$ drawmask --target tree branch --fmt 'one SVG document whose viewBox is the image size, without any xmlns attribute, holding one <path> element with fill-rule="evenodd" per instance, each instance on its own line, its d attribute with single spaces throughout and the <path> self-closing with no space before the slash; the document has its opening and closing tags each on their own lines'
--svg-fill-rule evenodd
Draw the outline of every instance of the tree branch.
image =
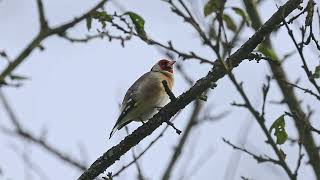
<svg viewBox="0 0 320 180">
<path fill-rule="evenodd" d="M 303 93 L 307 93 L 311 95 L 320 101 L 320 95 L 318 95 L 311 90 L 306 88 L 304 88 L 295 84 L 289 82 L 285 82 L 285 81 L 283 82 L 291 86 L 301 90 L 305 92 Z"/>
<path fill-rule="evenodd" d="M 38 34 L 14 60 L 4 69 L 0 75 L 0 86 L 5 82 L 5 78 L 9 75 L 29 56 L 31 52 L 35 50 L 40 44 L 43 40 L 50 36 L 60 34 L 62 34 L 70 28 L 71 28 L 89 16 L 91 12 L 96 10 L 102 7 L 108 0 L 101 0 L 98 4 L 79 17 L 77 17 L 73 20 L 63 24 L 57 27 L 51 28 L 49 27 L 44 30 L 39 32 Z M 40 14 L 40 19 L 43 19 L 40 21 L 44 21 L 44 16 L 42 4 L 40 0 L 37 0 L 39 6 L 38 6 Z"/>
<path fill-rule="evenodd" d="M 93 163 L 88 170 L 85 171 L 79 178 L 79 180 L 86 180 L 93 179 L 103 172 L 124 154 L 159 127 L 163 122 L 168 121 L 171 117 L 190 103 L 212 86 L 213 82 L 214 83 L 226 75 L 225 69 L 215 65 L 214 68 L 204 77 L 198 80 L 193 87 L 192 87 L 186 92 L 179 96 L 176 101 L 171 102 L 159 111 L 154 117 L 134 131 L 131 135 L 128 136 L 117 145 L 113 147 L 106 152 Z M 300 0 L 289 0 L 286 4 L 279 8 L 277 12 L 273 14 L 273 16 L 248 40 L 233 54 L 227 59 L 227 64 L 229 64 L 231 69 L 238 66 L 257 45 L 276 28 L 276 26 L 282 22 L 282 18 L 288 16 L 288 14 L 298 7 L 301 2 Z"/>
<path fill-rule="evenodd" d="M 277 160 L 273 159 L 269 157 L 268 156 L 264 157 L 261 155 L 257 155 L 251 152 L 244 148 L 239 147 L 233 144 L 229 141 L 224 138 L 222 140 L 227 144 L 231 146 L 231 147 L 235 149 L 243 152 L 253 157 L 258 163 L 269 162 L 273 163 L 277 165 L 280 165 L 280 162 Z"/>
<path fill-rule="evenodd" d="M 186 143 L 188 136 L 189 138 L 190 133 L 193 128 L 197 123 L 198 118 L 200 111 L 202 107 L 202 104 L 200 100 L 196 100 L 194 103 L 194 108 L 190 118 L 181 138 L 173 154 L 172 155 L 167 167 L 163 175 L 162 180 L 169 180 L 170 178 L 171 173 L 181 154 L 183 148 Z"/>
<path fill-rule="evenodd" d="M 294 36 L 292 31 L 289 27 L 287 23 L 284 18 L 283 23 L 284 23 L 289 35 L 293 42 L 299 54 L 301 60 L 303 64 L 303 66 L 302 66 L 308 78 L 311 83 L 315 88 L 320 95 L 320 88 L 314 78 L 312 78 L 312 74 L 306 62 L 306 60 L 303 53 L 304 42 L 303 42 L 305 31 L 306 30 L 302 29 L 302 33 L 303 35 L 301 45 L 299 46 Z"/>
<path fill-rule="evenodd" d="M 162 83 L 164 87 L 165 91 L 169 97 L 171 101 L 176 101 L 177 98 L 175 96 L 168 86 L 168 84 L 166 80 L 163 80 Z"/>
<path fill-rule="evenodd" d="M 300 104 L 292 88 L 282 81 L 288 82 L 287 76 L 282 66 L 276 65 L 273 63 L 269 63 L 271 69 L 273 73 L 273 75 L 279 86 L 284 98 L 283 102 L 287 104 L 291 112 L 295 112 L 300 118 L 294 118 L 295 125 L 299 134 L 300 139 L 304 139 L 302 142 L 306 150 L 310 160 L 312 166 L 318 180 L 320 180 L 320 158 L 319 154 L 317 150 L 316 144 L 311 132 L 305 130 L 304 126 L 301 125 L 301 120 L 305 121 L 307 117 Z M 243 0 L 245 6 L 249 16 L 252 22 L 252 25 L 255 30 L 258 30 L 262 24 L 258 11 L 253 0 Z M 274 51 L 270 40 L 268 36 L 262 44 L 269 48 L 274 52 Z M 284 15 L 281 17 L 284 19 L 288 16 Z M 305 122 L 308 123 L 310 122 Z"/>
<path fill-rule="evenodd" d="M 43 4 L 42 0 L 37 0 L 38 11 L 39 17 L 40 27 L 40 31 L 46 31 L 44 30 L 48 29 L 48 24 L 45 16 Z"/>
<path fill-rule="evenodd" d="M 47 143 L 44 139 L 44 138 L 39 137 L 41 138 L 36 137 L 28 131 L 22 127 L 22 126 L 15 115 L 9 104 L 1 90 L 0 93 L 0 97 L 1 101 L 9 116 L 9 118 L 14 126 L 15 127 L 15 131 L 11 131 L 7 129 L 0 129 L 3 130 L 8 134 L 16 135 L 17 136 L 25 139 L 37 145 L 55 156 L 65 162 L 75 167 L 80 170 L 85 170 L 86 166 L 78 161 L 72 158 L 51 145 Z"/>
</svg>

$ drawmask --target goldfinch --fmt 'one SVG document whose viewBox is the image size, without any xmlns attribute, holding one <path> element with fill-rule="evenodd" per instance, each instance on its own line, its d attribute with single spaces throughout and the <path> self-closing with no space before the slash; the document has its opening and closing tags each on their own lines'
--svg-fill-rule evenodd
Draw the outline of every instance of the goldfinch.
<svg viewBox="0 0 320 180">
<path fill-rule="evenodd" d="M 171 61 L 164 59 L 157 62 L 152 68 L 151 70 L 143 75 L 137 80 L 134 83 L 127 91 L 123 100 L 121 107 L 121 112 L 110 134 L 109 140 L 115 132 L 128 124 L 133 121 L 137 121 L 143 123 L 147 121 L 157 113 L 160 108 L 161 108 L 169 102 L 169 97 L 166 92 L 161 81 L 166 80 L 169 88 L 171 91 L 173 84 L 174 80 L 173 73 L 173 65 L 176 61 Z"/>
</svg>

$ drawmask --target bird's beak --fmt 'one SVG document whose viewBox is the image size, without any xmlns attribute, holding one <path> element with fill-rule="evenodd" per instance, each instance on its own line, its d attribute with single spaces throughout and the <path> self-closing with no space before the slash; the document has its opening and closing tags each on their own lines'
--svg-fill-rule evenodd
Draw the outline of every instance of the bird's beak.
<svg viewBox="0 0 320 180">
<path fill-rule="evenodd" d="M 173 67 L 173 63 L 174 65 L 176 61 L 173 60 L 169 62 L 168 65 L 169 67 Z"/>
</svg>

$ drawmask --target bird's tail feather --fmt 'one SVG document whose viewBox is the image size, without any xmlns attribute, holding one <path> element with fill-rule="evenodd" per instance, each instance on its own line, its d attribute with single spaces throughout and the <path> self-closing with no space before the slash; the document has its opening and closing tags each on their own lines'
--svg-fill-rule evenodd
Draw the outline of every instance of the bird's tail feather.
<svg viewBox="0 0 320 180">
<path fill-rule="evenodd" d="M 109 138 L 110 140 L 113 135 L 118 129 L 118 125 L 115 125 L 112 130 L 110 134 Z"/>
<path fill-rule="evenodd" d="M 133 121 L 131 120 L 123 122 L 121 122 L 117 123 L 113 128 L 110 134 L 109 139 L 110 139 L 117 130 L 119 130 L 131 122 Z"/>
</svg>

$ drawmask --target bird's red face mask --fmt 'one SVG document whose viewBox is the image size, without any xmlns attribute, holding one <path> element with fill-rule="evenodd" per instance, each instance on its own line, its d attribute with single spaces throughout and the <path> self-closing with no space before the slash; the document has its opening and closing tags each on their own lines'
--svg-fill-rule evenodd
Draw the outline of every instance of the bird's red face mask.
<svg viewBox="0 0 320 180">
<path fill-rule="evenodd" d="M 160 60 L 158 63 L 159 66 L 162 70 L 167 71 L 171 73 L 173 73 L 173 64 L 177 61 L 171 61 L 163 59 L 164 60 Z"/>
</svg>

